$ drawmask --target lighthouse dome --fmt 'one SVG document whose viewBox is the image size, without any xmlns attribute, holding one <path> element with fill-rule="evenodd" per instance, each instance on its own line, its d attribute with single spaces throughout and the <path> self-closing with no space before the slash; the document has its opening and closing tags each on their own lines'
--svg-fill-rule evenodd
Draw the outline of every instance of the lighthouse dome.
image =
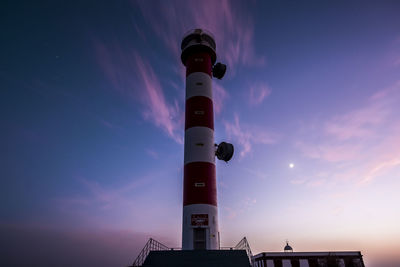
<svg viewBox="0 0 400 267">
<path fill-rule="evenodd" d="M 284 252 L 293 252 L 293 248 L 287 243 L 289 242 L 286 242 L 286 246 L 284 248 Z"/>
</svg>

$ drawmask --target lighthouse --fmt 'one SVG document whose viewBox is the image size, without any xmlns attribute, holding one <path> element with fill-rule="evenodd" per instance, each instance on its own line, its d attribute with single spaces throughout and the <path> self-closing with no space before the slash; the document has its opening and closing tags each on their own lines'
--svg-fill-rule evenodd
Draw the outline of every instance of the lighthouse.
<svg viewBox="0 0 400 267">
<path fill-rule="evenodd" d="M 233 145 L 223 142 L 218 145 L 214 144 L 214 123 L 213 104 L 212 77 L 220 79 L 225 75 L 226 65 L 216 62 L 216 45 L 212 34 L 202 29 L 196 29 L 187 33 L 184 37 L 181 44 L 181 60 L 186 69 L 185 128 L 184 151 L 183 211 L 182 234 L 182 250 L 205 249 L 214 250 L 219 248 L 220 240 L 218 221 L 217 188 L 216 176 L 215 157 L 222 160 L 227 161 L 231 159 L 233 154 Z"/>
</svg>

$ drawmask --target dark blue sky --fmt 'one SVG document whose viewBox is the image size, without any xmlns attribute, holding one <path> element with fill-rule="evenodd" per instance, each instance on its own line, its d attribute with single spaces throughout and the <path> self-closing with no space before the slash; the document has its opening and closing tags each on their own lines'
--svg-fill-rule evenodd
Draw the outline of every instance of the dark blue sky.
<svg viewBox="0 0 400 267">
<path fill-rule="evenodd" d="M 103 1 L 5 1 L 0 4 L 1 45 L 0 56 L 0 116 L 1 120 L 0 157 L 0 224 L 2 233 L 7 233 L 9 262 L 24 262 L 13 253 L 33 251 L 36 243 L 47 249 L 58 240 L 67 240 L 51 251 L 55 255 L 77 243 L 70 257 L 102 241 L 104 247 L 96 247 L 80 256 L 81 262 L 69 262 L 67 257 L 61 257 L 66 265 L 93 265 L 105 251 L 115 249 L 115 257 L 106 258 L 106 266 L 128 264 L 150 236 L 175 247 L 180 246 L 182 193 L 184 87 L 184 68 L 180 61 L 180 41 L 186 31 L 199 26 L 210 30 L 216 37 L 218 59 L 228 65 L 227 76 L 213 82 L 214 93 L 216 142 L 227 141 L 234 143 L 236 154 L 229 164 L 217 163 L 218 193 L 222 243 L 227 246 L 234 245 L 246 234 L 254 251 L 280 251 L 288 237 L 296 250 L 362 250 L 368 266 L 383 266 L 383 258 L 392 263 L 400 261 L 397 254 L 400 216 L 397 210 L 400 170 L 400 121 L 398 117 L 400 94 L 400 6 L 399 1 L 306 1 L 121 1 L 114 3 Z M 51 266 L 54 258 L 29 254 L 34 263 Z M 20 248 L 23 231 L 29 241 Z"/>
</svg>

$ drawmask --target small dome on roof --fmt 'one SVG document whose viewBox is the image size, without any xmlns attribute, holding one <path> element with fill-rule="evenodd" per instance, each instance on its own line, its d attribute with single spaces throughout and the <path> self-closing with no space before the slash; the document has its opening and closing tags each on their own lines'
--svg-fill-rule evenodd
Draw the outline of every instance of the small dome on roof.
<svg viewBox="0 0 400 267">
<path fill-rule="evenodd" d="M 288 244 L 288 241 L 286 241 L 286 246 L 284 248 L 284 252 L 293 252 L 293 251 L 292 247 Z"/>
</svg>

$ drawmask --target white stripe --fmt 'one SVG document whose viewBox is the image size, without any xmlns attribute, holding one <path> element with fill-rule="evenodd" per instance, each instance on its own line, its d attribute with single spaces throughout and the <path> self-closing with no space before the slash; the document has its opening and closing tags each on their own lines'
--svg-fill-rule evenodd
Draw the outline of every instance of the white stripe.
<svg viewBox="0 0 400 267">
<path fill-rule="evenodd" d="M 207 74 L 202 72 L 195 72 L 190 74 L 190 75 L 186 77 L 186 100 L 194 96 L 204 96 L 209 98 L 212 99 L 212 81 L 211 77 Z"/>
<path fill-rule="evenodd" d="M 214 135 L 214 131 L 207 127 L 202 127 L 196 126 L 198 127 L 192 127 L 186 130 L 185 133 L 184 156 L 184 164 L 192 162 L 207 162 L 215 164 L 215 156 Z"/>
<path fill-rule="evenodd" d="M 187 250 L 193 249 L 193 229 L 199 226 L 191 226 L 191 218 L 192 214 L 208 214 L 208 226 L 201 226 L 206 228 L 206 249 L 219 249 L 218 232 L 218 210 L 216 206 L 204 204 L 194 204 L 192 205 L 188 205 L 183 207 L 182 240 L 182 249 Z"/>
</svg>

